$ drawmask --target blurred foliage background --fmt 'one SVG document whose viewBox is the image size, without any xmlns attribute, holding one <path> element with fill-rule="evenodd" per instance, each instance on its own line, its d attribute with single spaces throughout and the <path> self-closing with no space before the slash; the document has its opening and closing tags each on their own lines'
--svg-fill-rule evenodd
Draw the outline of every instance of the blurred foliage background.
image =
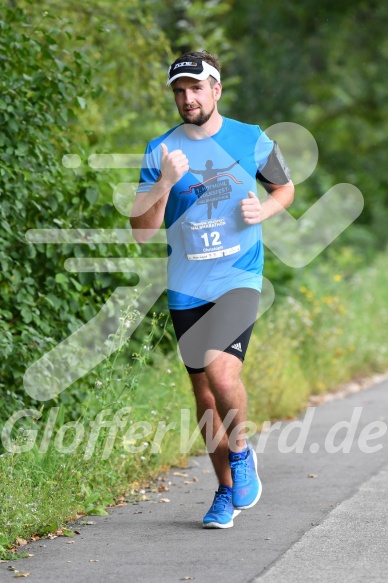
<svg viewBox="0 0 388 583">
<path fill-rule="evenodd" d="M 387 69 L 388 43 L 388 5 L 371 0 L 353 2 L 325 0 L 318 5 L 310 0 L 276 5 L 266 0 L 141 0 L 87 0 L 83 2 L 49 0 L 41 4 L 27 0 L 9 0 L 0 6 L 0 186 L 1 338 L 0 389 L 5 405 L 2 412 L 6 416 L 19 404 L 31 404 L 22 387 L 22 375 L 29 364 L 92 317 L 118 285 L 130 283 L 129 274 L 68 274 L 63 266 L 66 257 L 140 255 L 139 246 L 111 245 L 28 245 L 24 234 L 29 228 L 52 227 L 126 228 L 128 220 L 112 205 L 112 193 L 116 183 L 137 181 L 137 170 L 93 170 L 86 164 L 89 154 L 107 152 L 142 153 L 147 141 L 179 122 L 171 94 L 165 85 L 167 67 L 181 51 L 205 49 L 218 54 L 222 62 L 223 94 L 220 112 L 245 122 L 258 124 L 264 129 L 283 121 L 301 124 L 313 134 L 319 146 L 319 163 L 314 173 L 298 187 L 291 212 L 297 217 L 337 182 L 349 182 L 357 186 L 366 198 L 362 216 L 303 272 L 286 267 L 267 250 L 266 276 L 274 283 L 277 295 L 284 295 L 310 271 L 330 273 L 330 265 L 339 265 L 342 273 L 351 274 L 371 261 L 387 244 L 388 188 L 385 164 L 388 129 Z M 78 169 L 64 168 L 61 162 L 63 154 L 78 154 L 83 162 Z M 167 352 L 173 348 L 172 334 L 167 334 L 160 347 Z M 134 348 L 142 342 L 143 328 L 133 337 Z M 163 298 L 156 307 L 158 311 L 166 310 Z"/>
</svg>

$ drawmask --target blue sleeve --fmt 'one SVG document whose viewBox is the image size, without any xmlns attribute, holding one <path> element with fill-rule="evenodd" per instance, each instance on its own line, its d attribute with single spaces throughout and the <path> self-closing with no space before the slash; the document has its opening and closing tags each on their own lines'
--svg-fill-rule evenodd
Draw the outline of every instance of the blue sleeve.
<svg viewBox="0 0 388 583">
<path fill-rule="evenodd" d="M 255 146 L 255 160 L 257 171 L 260 173 L 265 166 L 272 151 L 274 146 L 273 140 L 269 139 L 267 135 L 258 127 L 260 133 Z"/>
<path fill-rule="evenodd" d="M 160 175 L 160 167 L 161 161 L 160 146 L 158 147 L 152 148 L 151 143 L 148 143 L 146 149 L 143 159 L 140 173 L 140 177 L 137 192 L 148 192 L 157 181 Z"/>
</svg>

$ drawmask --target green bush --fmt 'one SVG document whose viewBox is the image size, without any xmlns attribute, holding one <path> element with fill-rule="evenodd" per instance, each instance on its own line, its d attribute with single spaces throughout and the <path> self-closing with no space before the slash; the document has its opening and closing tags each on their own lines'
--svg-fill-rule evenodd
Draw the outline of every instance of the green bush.
<svg viewBox="0 0 388 583">
<path fill-rule="evenodd" d="M 100 227 L 108 225 L 114 206 L 99 201 L 99 184 L 103 178 L 90 170 L 80 171 L 64 168 L 61 163 L 62 155 L 75 151 L 71 143 L 80 143 L 78 150 L 82 158 L 85 154 L 81 144 L 86 142 L 85 136 L 77 133 L 77 116 L 86 105 L 88 97 L 94 95 L 91 85 L 92 69 L 85 56 L 77 50 L 60 50 L 58 42 L 63 32 L 53 24 L 49 31 L 30 26 L 22 10 L 12 10 L 2 7 L 0 11 L 0 96 L 0 263 L 1 267 L 0 280 L 2 303 L 0 314 L 2 359 L 0 365 L 0 391 L 3 397 L 2 417 L 6 418 L 20 405 L 34 404 L 22 389 L 22 378 L 27 366 L 94 315 L 115 283 L 115 276 L 87 274 L 73 276 L 64 270 L 63 261 L 70 255 L 83 256 L 92 252 L 87 246 L 29 244 L 25 237 L 26 230 L 39 228 Z M 93 248 L 98 255 L 108 252 L 107 246 L 97 245 Z M 68 25 L 66 32 L 69 47 L 71 39 Z M 125 249 L 115 251 L 124 255 Z"/>
</svg>

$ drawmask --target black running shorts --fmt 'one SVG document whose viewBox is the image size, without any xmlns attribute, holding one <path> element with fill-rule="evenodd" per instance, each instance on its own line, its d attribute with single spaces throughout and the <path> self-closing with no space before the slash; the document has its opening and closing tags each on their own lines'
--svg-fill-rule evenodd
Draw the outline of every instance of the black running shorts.
<svg viewBox="0 0 388 583">
<path fill-rule="evenodd" d="M 258 312 L 259 292 L 249 288 L 237 288 L 226 293 L 216 300 L 194 308 L 183 310 L 170 310 L 171 316 L 181 355 L 189 374 L 204 372 L 204 357 L 207 350 L 213 349 L 232 354 L 243 362 L 255 320 Z"/>
</svg>

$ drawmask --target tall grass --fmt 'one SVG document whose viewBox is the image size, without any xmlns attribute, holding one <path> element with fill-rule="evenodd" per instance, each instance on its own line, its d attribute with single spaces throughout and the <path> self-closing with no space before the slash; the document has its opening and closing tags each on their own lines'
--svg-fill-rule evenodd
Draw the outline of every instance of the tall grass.
<svg viewBox="0 0 388 583">
<path fill-rule="evenodd" d="M 344 275 L 332 269 L 326 269 L 318 276 L 314 273 L 306 277 L 303 283 L 258 321 L 248 351 L 243 376 L 250 397 L 251 411 L 258 422 L 275 418 L 293 416 L 303 407 L 309 395 L 332 390 L 340 383 L 358 375 L 367 375 L 373 372 L 382 372 L 388 368 L 388 345 L 387 340 L 388 318 L 388 303 L 387 296 L 388 282 L 387 255 L 382 255 L 369 267 L 352 275 Z"/>
</svg>

